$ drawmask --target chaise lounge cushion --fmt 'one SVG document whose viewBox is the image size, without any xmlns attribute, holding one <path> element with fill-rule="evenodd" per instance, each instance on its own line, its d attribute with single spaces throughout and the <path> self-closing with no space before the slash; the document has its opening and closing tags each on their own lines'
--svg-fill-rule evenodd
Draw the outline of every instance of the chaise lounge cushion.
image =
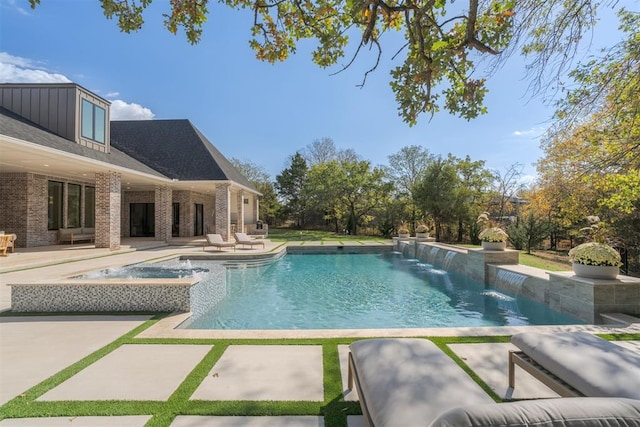
<svg viewBox="0 0 640 427">
<path fill-rule="evenodd" d="M 531 332 L 525 332 L 514 335 L 511 340 L 513 344 L 520 348 L 523 352 L 547 370 L 579 391 L 586 396 L 597 397 L 624 397 L 634 399 L 640 399 L 640 354 L 585 332 L 565 332 L 553 334 L 546 334 Z"/>
<path fill-rule="evenodd" d="M 426 425 L 444 411 L 459 405 L 489 403 L 494 402 L 467 373 L 431 341 L 423 339 L 401 338 L 358 340 L 349 346 L 356 369 L 356 375 L 362 391 L 360 397 L 362 406 L 363 399 L 375 427 Z"/>
<path fill-rule="evenodd" d="M 474 405 L 461 407 L 450 410 L 442 414 L 430 424 L 430 427 L 498 427 L 502 426 L 517 427 L 531 426 L 550 427 L 640 427 L 640 401 L 636 400 L 619 398 L 588 398 L 545 399 L 486 405 Z"/>
</svg>

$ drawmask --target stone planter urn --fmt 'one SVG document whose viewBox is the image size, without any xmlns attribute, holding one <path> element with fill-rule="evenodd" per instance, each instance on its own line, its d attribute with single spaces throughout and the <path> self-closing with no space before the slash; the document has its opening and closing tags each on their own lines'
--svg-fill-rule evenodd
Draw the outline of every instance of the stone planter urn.
<svg viewBox="0 0 640 427">
<path fill-rule="evenodd" d="M 582 264 L 574 262 L 572 264 L 572 268 L 575 275 L 579 277 L 594 279 L 615 279 L 619 273 L 619 267 L 615 266 L 598 266 Z"/>
<path fill-rule="evenodd" d="M 410 236 L 410 234 L 408 233 L 398 233 L 398 238 L 403 239 L 408 239 Z"/>
<path fill-rule="evenodd" d="M 423 239 L 427 238 L 429 237 L 429 233 L 427 232 L 416 232 L 416 238 Z"/>
<path fill-rule="evenodd" d="M 483 250 L 492 251 L 504 251 L 506 248 L 506 242 L 493 242 L 481 241 Z"/>
</svg>

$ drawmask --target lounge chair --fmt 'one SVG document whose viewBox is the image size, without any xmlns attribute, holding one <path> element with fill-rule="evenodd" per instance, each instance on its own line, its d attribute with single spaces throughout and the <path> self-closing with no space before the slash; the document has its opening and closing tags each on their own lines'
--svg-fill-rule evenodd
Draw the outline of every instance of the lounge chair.
<svg viewBox="0 0 640 427">
<path fill-rule="evenodd" d="M 255 246 L 260 245 L 264 248 L 265 246 L 264 242 L 265 241 L 261 240 L 252 239 L 247 236 L 247 234 L 237 232 L 233 234 L 238 245 L 247 245 L 251 247 Z"/>
<path fill-rule="evenodd" d="M 472 404 L 493 403 L 493 399 L 461 368 L 448 356 L 432 342 L 425 339 L 403 338 L 385 338 L 354 341 L 350 346 L 348 377 L 348 388 L 352 389 L 355 381 L 365 422 L 368 426 L 426 426 L 441 413 L 456 406 Z"/>
<path fill-rule="evenodd" d="M 407 338 L 386 338 L 355 341 L 350 345 L 348 383 L 349 390 L 356 385 L 366 426 L 374 427 L 478 427 L 495 426 L 600 427 L 640 427 L 640 400 L 608 397 L 583 397 L 568 399 L 543 399 L 496 404 L 468 374 L 432 342 L 425 339 Z"/>
<path fill-rule="evenodd" d="M 1 252 L 0 256 L 6 257 L 7 256 L 6 252 L 13 240 L 13 235 L 11 234 L 3 234 L 1 235 L 0 236 L 0 250 L 2 253 Z"/>
<path fill-rule="evenodd" d="M 519 366 L 549 387 L 561 396 L 616 397 L 640 399 L 640 354 L 585 332 L 565 332 L 550 334 L 526 332 L 514 335 L 510 341 L 521 350 L 509 352 L 509 387 L 515 387 L 515 365 Z"/>
<path fill-rule="evenodd" d="M 205 234 L 206 241 L 203 245 L 203 252 L 207 246 L 212 246 L 217 247 L 220 252 L 222 248 L 233 247 L 235 250 L 236 242 L 227 242 L 223 240 L 221 234 Z"/>
</svg>

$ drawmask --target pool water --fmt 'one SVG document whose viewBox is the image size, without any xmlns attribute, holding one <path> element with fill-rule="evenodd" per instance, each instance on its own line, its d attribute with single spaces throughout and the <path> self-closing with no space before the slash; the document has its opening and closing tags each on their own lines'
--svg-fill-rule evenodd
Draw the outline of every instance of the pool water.
<svg viewBox="0 0 640 427">
<path fill-rule="evenodd" d="M 228 269 L 225 295 L 212 309 L 201 315 L 194 316 L 186 327 L 190 329 L 336 329 L 411 328 L 523 325 L 580 324 L 578 320 L 554 311 L 547 306 L 522 297 L 506 295 L 461 275 L 447 272 L 413 260 L 408 260 L 396 253 L 377 254 L 303 255 L 289 254 L 270 264 L 256 267 Z M 194 266 L 206 267 L 204 262 L 193 262 Z"/>
</svg>

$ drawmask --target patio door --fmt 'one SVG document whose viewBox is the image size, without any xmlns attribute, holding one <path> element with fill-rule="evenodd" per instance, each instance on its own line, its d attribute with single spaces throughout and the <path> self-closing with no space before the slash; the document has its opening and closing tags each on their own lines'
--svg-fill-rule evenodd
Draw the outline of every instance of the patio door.
<svg viewBox="0 0 640 427">
<path fill-rule="evenodd" d="M 154 203 L 130 203 L 130 237 L 155 237 L 155 208 Z"/>
<path fill-rule="evenodd" d="M 173 203 L 172 206 L 172 237 L 179 237 L 180 219 L 180 207 L 179 203 Z"/>
<path fill-rule="evenodd" d="M 203 216 L 203 204 L 195 204 L 194 215 L 194 236 L 199 236 L 204 235 Z"/>
</svg>

